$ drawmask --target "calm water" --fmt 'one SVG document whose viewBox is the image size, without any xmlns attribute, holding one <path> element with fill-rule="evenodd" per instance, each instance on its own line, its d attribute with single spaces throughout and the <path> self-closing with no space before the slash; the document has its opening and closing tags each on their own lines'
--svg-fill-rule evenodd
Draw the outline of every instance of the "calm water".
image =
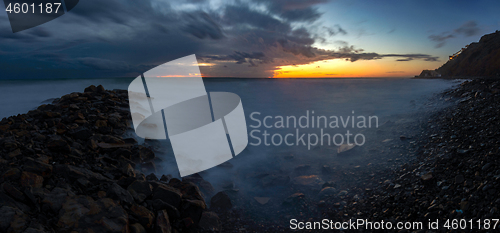
<svg viewBox="0 0 500 233">
<path fill-rule="evenodd" d="M 202 174 L 219 189 L 229 182 L 243 189 L 245 181 L 238 181 L 232 178 L 255 172 L 291 171 L 294 166 L 307 163 L 316 167 L 326 163 L 335 165 L 337 159 L 325 160 L 315 165 L 322 158 L 336 150 L 337 146 L 329 145 L 308 147 L 303 145 L 263 145 L 264 130 L 271 135 L 278 134 L 282 137 L 289 133 L 296 134 L 298 128 L 267 128 L 262 125 L 258 128 L 251 128 L 259 124 L 249 116 L 253 113 L 259 112 L 252 117 L 262 121 L 265 116 L 271 116 L 266 123 L 274 125 L 277 116 L 293 116 L 299 118 L 308 114 L 318 116 L 344 116 L 377 116 L 380 124 L 393 117 L 403 114 L 408 115 L 420 111 L 430 97 L 457 84 L 457 82 L 445 80 L 388 79 L 204 79 L 207 91 L 219 91 L 236 93 L 241 97 L 249 131 L 258 129 L 248 141 L 254 145 L 248 145 L 244 151 L 230 161 L 234 168 L 212 168 Z M 0 81 L 0 118 L 26 112 L 51 99 L 73 92 L 82 92 L 86 86 L 102 84 L 106 89 L 126 89 L 132 79 L 88 79 L 86 80 L 44 80 Z M 175 161 L 168 143 L 162 142 L 156 144 L 159 157 L 166 161 L 159 173 L 168 173 L 178 177 Z M 325 132 L 333 135 L 337 133 L 344 134 L 349 130 L 354 133 L 366 132 L 377 128 L 360 130 L 349 127 L 338 129 L 324 128 Z M 295 154 L 294 163 L 281 162 L 276 158 L 284 154 Z M 299 128 L 300 134 L 305 133 L 321 134 L 318 128 Z M 366 143 L 380 141 L 380 138 L 366 136 Z M 260 138 L 262 144 L 258 146 L 256 138 Z M 319 169 L 313 169 L 312 174 L 317 173 Z M 295 141 L 295 134 L 290 141 Z"/>
</svg>

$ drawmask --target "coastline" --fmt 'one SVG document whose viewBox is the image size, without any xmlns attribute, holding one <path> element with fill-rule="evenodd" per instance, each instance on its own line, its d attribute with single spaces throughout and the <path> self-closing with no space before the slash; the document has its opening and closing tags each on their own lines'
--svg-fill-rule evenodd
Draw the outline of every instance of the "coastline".
<svg viewBox="0 0 500 233">
<path fill-rule="evenodd" d="M 415 162 L 405 164 L 391 174 L 386 174 L 367 182 L 380 185 L 364 194 L 365 201 L 351 200 L 346 206 L 344 213 L 361 218 L 366 218 L 376 221 L 384 220 L 401 221 L 420 221 L 426 223 L 430 220 L 439 219 L 439 231 L 452 232 L 453 229 L 443 227 L 448 219 L 470 219 L 474 221 L 495 218 L 498 214 L 497 206 L 500 201 L 497 188 L 500 176 L 498 155 L 500 151 L 499 133 L 500 123 L 497 119 L 500 99 L 500 81 L 489 79 L 474 79 L 465 82 L 457 88 L 443 93 L 443 101 L 451 101 L 455 104 L 431 116 L 428 122 L 422 125 L 423 134 L 417 139 L 421 148 Z M 478 231 L 478 225 L 474 224 L 463 230 L 469 232 Z"/>
<path fill-rule="evenodd" d="M 282 225 L 264 225 L 250 221 L 231 204 L 231 197 L 225 192 L 215 193 L 211 184 L 198 175 L 178 179 L 167 176 L 157 177 L 153 173 L 159 165 L 152 149 L 122 135 L 130 128 L 127 91 L 108 91 L 101 87 L 90 86 L 82 93 L 69 94 L 25 114 L 9 117 L 0 122 L 0 143 L 1 147 L 0 176 L 1 229 L 21 232 L 29 228 L 43 232 L 64 231 L 82 231 L 109 232 L 122 231 L 143 232 L 150 231 L 169 232 L 174 229 L 181 232 L 210 232 L 244 228 L 250 232 L 285 230 Z M 325 183 L 319 193 L 335 190 L 332 195 L 327 195 L 319 201 L 305 200 L 304 196 L 294 194 L 284 200 L 283 204 L 289 213 L 309 213 L 335 220 L 344 221 L 351 218 L 364 218 L 372 220 L 405 220 L 412 221 L 441 218 L 494 218 L 498 210 L 494 207 L 499 201 L 496 197 L 499 172 L 494 169 L 500 165 L 495 156 L 499 153 L 498 131 L 499 125 L 495 118 L 500 98 L 500 81 L 475 79 L 466 82 L 456 89 L 444 92 L 440 101 L 454 104 L 436 113 L 416 127 L 422 133 L 411 136 L 411 140 L 401 137 L 402 150 L 413 151 L 404 156 L 410 159 L 399 162 L 384 170 L 373 169 L 356 180 L 356 189 L 340 190 L 339 184 Z M 482 131 L 489 133 L 482 138 L 475 134 Z M 101 224 L 88 224 L 94 220 Z M 489 141 L 482 146 L 479 141 Z M 356 172 L 345 170 L 346 174 Z"/>
<path fill-rule="evenodd" d="M 90 86 L 82 93 L 72 93 L 55 100 L 52 104 L 43 105 L 25 114 L 4 118 L 0 123 L 0 143 L 1 147 L 0 172 L 0 207 L 0 232 L 22 232 L 26 230 L 36 232 L 69 232 L 73 231 L 114 232 L 170 232 L 174 229 L 183 232 L 200 230 L 202 226 L 209 228 L 218 224 L 217 215 L 207 210 L 204 195 L 195 183 L 203 183 L 205 193 L 210 194 L 211 185 L 196 177 L 181 180 L 168 176 L 156 177 L 153 173 L 156 169 L 155 163 L 159 160 L 148 146 L 140 145 L 132 138 L 123 138 L 124 133 L 129 130 L 131 120 L 128 108 L 128 94 L 126 90 L 109 91 L 100 86 Z"/>
</svg>

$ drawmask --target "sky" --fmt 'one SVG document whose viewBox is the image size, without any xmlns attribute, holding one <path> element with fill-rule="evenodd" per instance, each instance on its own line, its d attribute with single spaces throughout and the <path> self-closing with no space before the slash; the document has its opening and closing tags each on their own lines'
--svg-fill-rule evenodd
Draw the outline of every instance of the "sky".
<svg viewBox="0 0 500 233">
<path fill-rule="evenodd" d="M 202 75 L 206 77 L 306 78 L 311 77 L 331 78 L 342 77 L 411 77 L 418 74 L 424 69 L 436 69 L 447 61 L 448 57 L 470 43 L 478 41 L 482 35 L 500 30 L 500 2 L 495 0 L 472 1 L 454 0 L 433 1 L 387 0 L 372 1 L 364 0 L 277 0 L 273 1 L 259 0 L 192 0 L 184 1 L 150 0 L 82 0 L 72 10 L 58 18 L 39 26 L 16 33 L 12 32 L 6 11 L 0 12 L 0 79 L 137 77 L 141 73 L 166 62 L 196 53 Z"/>
</svg>

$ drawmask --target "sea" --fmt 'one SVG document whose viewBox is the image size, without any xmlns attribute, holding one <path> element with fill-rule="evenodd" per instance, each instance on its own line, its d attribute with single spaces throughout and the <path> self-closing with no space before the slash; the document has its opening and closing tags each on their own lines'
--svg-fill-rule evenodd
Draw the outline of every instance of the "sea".
<svg viewBox="0 0 500 233">
<path fill-rule="evenodd" d="M 248 196 L 268 197 L 277 199 L 279 195 L 275 188 L 280 185 L 275 182 L 291 183 L 297 175 L 297 169 L 307 170 L 306 175 L 321 177 L 322 170 L 325 165 L 334 168 L 346 166 L 356 167 L 370 165 L 374 159 L 362 154 L 346 158 L 339 156 L 339 146 L 349 141 L 361 148 L 380 144 L 389 140 L 399 140 L 399 134 L 405 134 L 405 131 L 380 136 L 381 127 L 388 122 L 396 122 L 403 126 L 412 124 L 414 116 L 419 116 L 423 112 L 445 107 L 440 93 L 461 83 L 457 80 L 392 78 L 345 78 L 323 79 L 239 79 L 203 78 L 207 92 L 231 92 L 240 96 L 244 110 L 249 139 L 249 143 L 246 149 L 222 166 L 215 167 L 199 173 L 204 179 L 210 182 L 216 191 L 228 189 L 235 190 Z M 91 85 L 102 85 L 107 89 L 127 89 L 133 78 L 114 78 L 112 79 L 65 79 L 43 80 L 0 80 L 0 118 L 25 113 L 43 104 L 51 103 L 54 99 L 73 92 L 83 92 L 84 88 Z M 180 178 L 170 143 L 166 141 L 146 141 L 139 139 L 131 129 L 125 136 L 134 137 L 141 143 L 145 143 L 155 148 L 156 154 L 163 162 L 157 165 L 157 176 L 165 175 Z"/>
</svg>

